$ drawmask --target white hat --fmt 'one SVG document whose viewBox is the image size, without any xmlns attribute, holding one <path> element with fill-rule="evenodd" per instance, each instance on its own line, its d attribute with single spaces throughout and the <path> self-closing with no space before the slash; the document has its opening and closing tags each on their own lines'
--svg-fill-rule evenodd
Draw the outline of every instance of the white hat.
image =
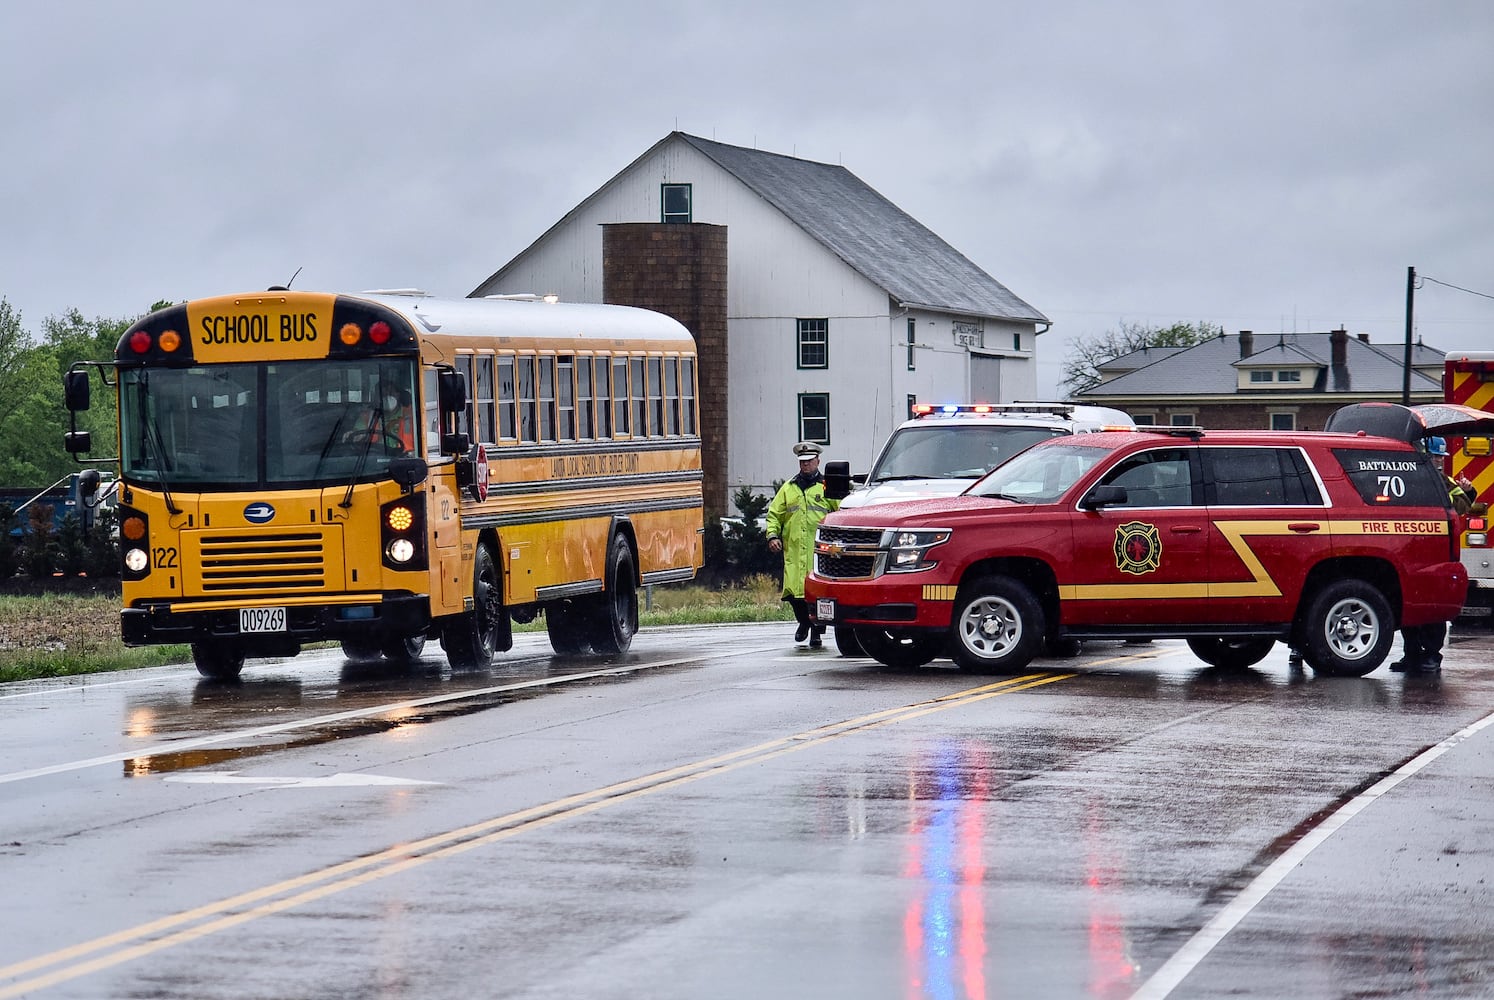
<svg viewBox="0 0 1494 1000">
<path fill-rule="evenodd" d="M 808 440 L 797 443 L 793 448 L 793 452 L 801 461 L 817 457 L 821 454 L 821 446 L 817 443 Z"/>
</svg>

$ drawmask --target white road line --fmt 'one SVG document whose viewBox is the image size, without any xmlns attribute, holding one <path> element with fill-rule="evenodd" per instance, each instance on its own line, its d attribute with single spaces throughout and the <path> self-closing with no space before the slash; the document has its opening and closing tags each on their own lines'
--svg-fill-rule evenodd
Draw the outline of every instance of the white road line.
<svg viewBox="0 0 1494 1000">
<path fill-rule="evenodd" d="M 187 740 L 154 744 L 123 752 L 0 775 L 0 784 L 80 770 L 129 760 L 287 732 L 352 719 L 374 717 L 385 714 L 525 689 L 544 687 L 597 678 L 622 675 L 684 664 L 767 652 L 781 647 L 776 644 L 768 647 L 737 649 L 717 654 L 685 657 L 651 663 L 641 662 L 604 669 L 467 690 L 319 716 L 268 726 L 229 732 Z"/>
<path fill-rule="evenodd" d="M 1357 814 L 1402 782 L 1420 771 L 1444 754 L 1494 723 L 1493 712 L 1420 754 L 1328 816 L 1264 870 L 1170 958 L 1132 995 L 1131 1000 L 1164 1000 L 1256 906 L 1314 850 Z"/>
</svg>

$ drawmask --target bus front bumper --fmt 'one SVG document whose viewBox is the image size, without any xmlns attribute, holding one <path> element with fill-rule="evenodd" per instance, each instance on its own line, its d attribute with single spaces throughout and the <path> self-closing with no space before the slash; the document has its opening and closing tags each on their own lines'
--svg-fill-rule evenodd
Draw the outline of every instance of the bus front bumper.
<svg viewBox="0 0 1494 1000">
<path fill-rule="evenodd" d="M 222 608 L 198 609 L 187 603 L 153 603 L 121 610 L 121 632 L 124 645 L 133 646 L 235 640 L 250 648 L 280 650 L 308 643 L 353 637 L 364 639 L 411 637 L 425 633 L 431 622 L 429 597 L 422 594 L 371 595 L 361 603 L 301 603 L 272 607 Z M 246 631 L 244 612 L 254 611 L 253 620 L 272 626 L 263 630 Z"/>
</svg>

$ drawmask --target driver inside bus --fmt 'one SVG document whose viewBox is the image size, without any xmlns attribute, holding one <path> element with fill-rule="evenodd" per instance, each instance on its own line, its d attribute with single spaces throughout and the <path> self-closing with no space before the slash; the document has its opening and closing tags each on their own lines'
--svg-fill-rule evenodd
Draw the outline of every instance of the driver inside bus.
<svg viewBox="0 0 1494 1000">
<path fill-rule="evenodd" d="M 406 453 L 413 453 L 415 438 L 414 416 L 411 407 L 411 394 L 405 389 L 383 383 L 376 387 L 373 397 L 377 408 L 369 407 L 360 416 L 355 430 L 344 437 L 351 441 L 369 441 L 375 445 L 382 444 L 390 450 L 401 450 Z"/>
</svg>

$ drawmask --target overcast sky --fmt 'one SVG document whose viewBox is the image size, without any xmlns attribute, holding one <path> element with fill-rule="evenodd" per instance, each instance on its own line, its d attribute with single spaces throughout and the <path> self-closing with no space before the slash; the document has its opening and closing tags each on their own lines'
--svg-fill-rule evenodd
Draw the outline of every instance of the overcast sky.
<svg viewBox="0 0 1494 1000">
<path fill-rule="evenodd" d="M 1039 342 L 1041 388 L 1053 388 L 1068 337 L 1099 334 L 1120 324 L 1208 320 L 1232 332 L 1320 331 L 1341 325 L 1393 344 L 1405 338 L 1406 270 L 1494 296 L 1494 5 L 1485 0 L 1400 2 L 876 2 L 449 2 L 84 2 L 7 0 L 1 4 L 0 291 L 34 333 L 47 315 L 134 316 L 153 303 L 284 284 L 321 291 L 416 285 L 438 295 L 464 295 L 670 130 L 846 166 L 1055 322 Z M 1494 349 L 1494 300 L 1430 283 L 1416 292 L 1416 334 L 1434 347 Z"/>
</svg>

